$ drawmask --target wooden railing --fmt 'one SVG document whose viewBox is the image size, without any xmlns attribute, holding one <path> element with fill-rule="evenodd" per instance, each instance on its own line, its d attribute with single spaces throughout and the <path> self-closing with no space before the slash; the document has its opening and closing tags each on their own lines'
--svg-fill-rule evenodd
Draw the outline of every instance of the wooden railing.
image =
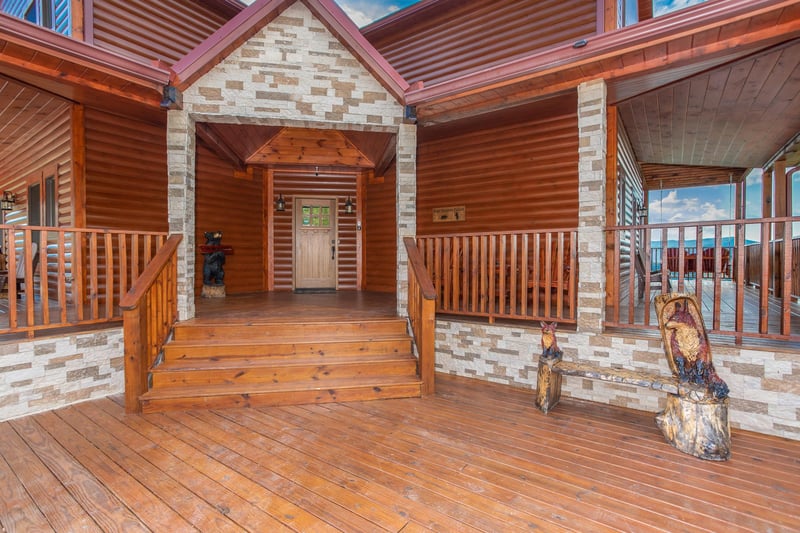
<svg viewBox="0 0 800 533">
<path fill-rule="evenodd" d="M 745 283 L 755 286 L 761 286 L 764 282 L 765 273 L 770 293 L 775 294 L 782 294 L 785 282 L 790 285 L 790 293 L 793 298 L 800 299 L 800 248 L 800 238 L 794 238 L 789 251 L 790 264 L 785 265 L 784 261 L 787 257 L 783 251 L 784 240 L 777 240 L 769 242 L 767 247 L 770 259 L 768 263 L 771 267 L 770 272 L 762 268 L 762 259 L 763 248 L 760 243 L 747 244 L 745 248 Z M 789 276 L 785 276 L 784 272 L 789 272 Z"/>
<path fill-rule="evenodd" d="M 800 277 L 800 247 L 792 237 L 792 226 L 800 221 L 800 216 L 762 219 L 746 219 L 676 224 L 659 224 L 608 228 L 610 245 L 608 259 L 606 326 L 630 329 L 657 329 L 651 303 L 653 292 L 687 292 L 696 294 L 703 304 L 705 325 L 713 333 L 732 336 L 738 344 L 745 338 L 800 341 L 800 317 L 794 280 Z M 752 246 L 752 240 L 767 242 L 768 246 Z M 782 242 L 794 242 L 784 249 Z"/>
<path fill-rule="evenodd" d="M 120 321 L 122 317 L 118 304 L 136 278 L 166 240 L 166 234 L 98 229 L 0 225 L 0 241 L 3 247 L 5 268 L 0 268 L 0 335 L 22 335 L 34 336 L 37 332 L 67 327 L 77 327 Z"/>
<path fill-rule="evenodd" d="M 170 334 L 177 319 L 177 248 L 182 239 L 180 235 L 170 236 L 119 304 L 123 312 L 125 355 L 125 407 L 127 412 L 132 413 L 141 412 L 140 396 L 148 390 L 148 375 Z"/>
<path fill-rule="evenodd" d="M 423 263 L 421 255 L 413 237 L 404 237 L 404 243 L 408 257 L 408 314 L 419 358 L 419 374 L 422 381 L 422 395 L 426 396 L 435 393 L 435 300 L 436 296 L 433 285 Z"/>
<path fill-rule="evenodd" d="M 418 237 L 417 241 L 437 294 L 437 311 L 446 314 L 487 317 L 492 324 L 498 318 L 530 321 L 551 320 L 568 323 L 576 323 L 577 283 L 577 231 L 572 228 L 546 231 L 438 235 Z"/>
</svg>

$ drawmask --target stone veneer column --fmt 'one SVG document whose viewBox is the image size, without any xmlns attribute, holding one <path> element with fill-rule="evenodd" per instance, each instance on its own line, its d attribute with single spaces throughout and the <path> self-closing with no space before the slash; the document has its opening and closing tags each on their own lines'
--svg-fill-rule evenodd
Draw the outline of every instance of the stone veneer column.
<svg viewBox="0 0 800 533">
<path fill-rule="evenodd" d="M 408 258 L 403 239 L 408 236 L 416 237 L 416 169 L 417 125 L 404 123 L 399 126 L 397 145 L 397 189 L 396 193 L 397 217 L 397 310 L 399 315 L 403 316 L 407 315 L 408 295 Z"/>
<path fill-rule="evenodd" d="M 195 122 L 185 110 L 171 110 L 168 114 L 167 137 L 168 193 L 168 217 L 170 234 L 182 234 L 183 239 L 178 251 L 178 313 L 180 321 L 193 318 L 195 313 L 194 288 L 195 268 L 195 209 Z"/>
<path fill-rule="evenodd" d="M 582 333 L 602 333 L 605 295 L 605 199 L 607 136 L 607 89 L 605 81 L 601 79 L 579 84 L 578 90 L 579 170 L 578 254 L 579 258 L 578 301 L 577 307 L 578 331 Z"/>
</svg>

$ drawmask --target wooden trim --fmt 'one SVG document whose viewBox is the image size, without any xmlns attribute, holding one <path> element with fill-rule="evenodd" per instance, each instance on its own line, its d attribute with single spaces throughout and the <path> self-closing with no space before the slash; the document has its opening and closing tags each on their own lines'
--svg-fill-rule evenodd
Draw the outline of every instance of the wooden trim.
<svg viewBox="0 0 800 533">
<path fill-rule="evenodd" d="M 74 227 L 86 227 L 86 143 L 85 120 L 85 109 L 83 105 L 75 104 L 72 108 L 72 184 L 71 204 L 72 206 L 71 223 Z"/>
<path fill-rule="evenodd" d="M 598 11 L 600 11 L 600 7 L 602 4 L 602 31 L 598 31 L 598 33 L 605 33 L 613 31 L 617 29 L 618 13 L 618 2 L 625 0 L 603 0 L 598 2 Z M 600 21 L 598 21 L 598 26 L 600 29 Z"/>
<path fill-rule="evenodd" d="M 606 214 L 606 220 L 617 222 L 617 214 L 616 209 L 617 205 L 616 198 L 618 187 L 618 134 L 619 114 L 616 106 L 609 106 L 607 112 L 607 143 L 605 200 Z M 619 289 L 618 284 L 614 283 L 610 288 L 606 286 L 606 306 L 618 301 Z M 614 256 L 606 253 L 606 280 L 611 279 L 614 270 L 614 266 L 609 259 Z M 614 235 L 606 234 L 606 251 L 610 251 L 614 245 Z"/>
<path fill-rule="evenodd" d="M 84 22 L 86 14 L 84 4 L 84 0 L 71 0 L 70 10 L 71 24 L 72 24 L 71 31 L 72 37 L 77 40 L 86 41 L 85 36 L 85 24 Z"/>
<path fill-rule="evenodd" d="M 641 22 L 652 19 L 654 15 L 653 10 L 653 0 L 637 0 L 637 5 L 638 21 Z"/>
<path fill-rule="evenodd" d="M 266 182 L 264 204 L 264 210 L 267 218 L 266 241 L 265 246 L 267 262 L 266 263 L 267 270 L 266 275 L 266 287 L 268 291 L 273 291 L 275 286 L 275 278 L 274 274 L 275 268 L 275 252 L 274 248 L 275 244 L 274 219 L 274 170 L 271 168 L 267 168 L 265 180 Z"/>
<path fill-rule="evenodd" d="M 94 0 L 74 0 L 77 1 L 82 1 L 83 5 L 83 41 L 89 44 L 94 44 Z"/>
<path fill-rule="evenodd" d="M 356 284 L 359 290 L 364 290 L 366 287 L 366 259 L 364 251 L 365 236 L 364 223 L 363 225 L 364 217 L 363 218 L 366 200 L 366 185 L 368 181 L 374 177 L 374 171 L 368 170 L 357 173 L 356 179 L 356 236 L 356 245 L 357 279 Z"/>
</svg>

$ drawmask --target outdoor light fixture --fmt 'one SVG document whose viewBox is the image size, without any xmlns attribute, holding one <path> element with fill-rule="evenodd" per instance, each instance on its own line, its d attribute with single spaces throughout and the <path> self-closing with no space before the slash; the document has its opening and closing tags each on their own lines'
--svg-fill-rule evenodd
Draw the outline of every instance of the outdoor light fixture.
<svg viewBox="0 0 800 533">
<path fill-rule="evenodd" d="M 636 207 L 636 216 L 639 220 L 640 222 L 648 217 L 648 207 L 643 204 L 637 204 Z"/>
<path fill-rule="evenodd" d="M 282 212 L 285 211 L 286 205 L 286 203 L 282 196 L 282 194 L 279 194 L 279 198 L 276 202 L 276 211 Z"/>
<path fill-rule="evenodd" d="M 346 214 L 350 214 L 354 213 L 354 205 L 349 196 L 348 197 L 344 205 Z"/>
<path fill-rule="evenodd" d="M 16 196 L 13 192 L 9 191 L 4 191 L 0 200 L 0 210 L 5 211 L 10 211 L 15 208 L 16 200 Z"/>
</svg>

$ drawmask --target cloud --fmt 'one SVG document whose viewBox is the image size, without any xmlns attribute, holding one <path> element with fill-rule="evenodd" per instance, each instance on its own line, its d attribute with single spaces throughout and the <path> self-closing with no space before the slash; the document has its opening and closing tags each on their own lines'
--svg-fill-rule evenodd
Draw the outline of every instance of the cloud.
<svg viewBox="0 0 800 533">
<path fill-rule="evenodd" d="M 399 2 L 394 2 L 367 0 L 337 0 L 337 3 L 356 25 L 361 27 L 415 2 L 407 0 Z"/>
<path fill-rule="evenodd" d="M 656 0 L 654 4 L 654 16 L 658 16 L 677 10 L 681 9 L 701 3 L 707 0 Z"/>
<path fill-rule="evenodd" d="M 680 198 L 677 190 L 671 190 L 662 198 L 653 198 L 654 194 L 651 191 L 651 200 L 648 207 L 649 216 L 648 218 L 651 223 L 676 223 L 694 221 L 704 221 L 727 220 L 731 218 L 728 208 L 718 206 L 712 202 L 702 200 L 696 196 Z"/>
</svg>

